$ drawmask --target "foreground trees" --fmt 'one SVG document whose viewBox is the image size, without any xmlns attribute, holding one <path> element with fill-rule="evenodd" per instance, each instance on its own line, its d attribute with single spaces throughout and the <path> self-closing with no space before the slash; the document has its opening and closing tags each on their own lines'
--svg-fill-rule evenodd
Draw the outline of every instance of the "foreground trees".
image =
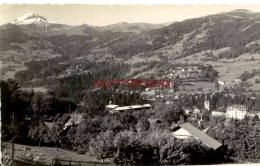
<svg viewBox="0 0 260 166">
<path fill-rule="evenodd" d="M 44 95 L 40 93 L 36 93 L 32 90 L 28 92 L 29 91 L 22 91 L 19 86 L 15 81 L 11 80 L 1 81 L 1 107 L 2 131 L 2 140 L 10 140 L 12 135 L 16 135 L 16 142 L 25 143 L 31 143 L 31 139 L 37 142 L 41 139 L 46 132 L 46 128 L 39 123 L 45 119 L 53 119 L 59 114 L 63 114 L 74 111 L 76 108 L 76 104 L 72 102 L 67 99 L 61 99 L 57 97 L 51 93 Z M 13 127 L 9 124 L 13 124 Z"/>
<path fill-rule="evenodd" d="M 251 120 L 248 118 L 238 121 L 240 120 L 230 120 L 225 126 L 225 119 L 224 121 L 222 116 L 218 118 L 214 118 L 213 122 L 217 122 L 217 124 L 215 128 L 211 128 L 208 132 L 209 135 L 218 140 L 221 141 L 233 149 L 232 151 L 229 151 L 229 153 L 233 153 L 233 155 L 236 159 L 245 160 L 256 160 L 260 158 L 260 129 L 259 122 L 256 117 Z"/>
<path fill-rule="evenodd" d="M 111 131 L 101 132 L 96 138 L 92 139 L 89 145 L 90 147 L 90 153 L 94 155 L 99 157 L 100 159 L 113 158 L 114 162 L 119 163 L 125 163 L 160 164 L 207 164 L 211 163 L 224 161 L 223 155 L 219 158 L 217 158 L 217 153 L 216 153 L 205 146 L 199 141 L 194 139 L 182 140 L 177 139 L 171 135 L 168 131 L 164 130 L 156 130 L 158 131 L 140 132 L 126 131 L 122 131 L 116 134 Z"/>
</svg>

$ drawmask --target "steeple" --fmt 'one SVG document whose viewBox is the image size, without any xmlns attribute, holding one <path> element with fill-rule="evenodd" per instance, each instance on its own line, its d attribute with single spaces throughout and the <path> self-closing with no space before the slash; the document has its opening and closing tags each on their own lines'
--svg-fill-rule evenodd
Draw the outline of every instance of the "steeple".
<svg viewBox="0 0 260 166">
<path fill-rule="evenodd" d="M 207 97 L 206 93 L 205 96 L 204 107 L 208 110 L 210 110 L 210 106 L 209 101 L 207 98 Z"/>
</svg>

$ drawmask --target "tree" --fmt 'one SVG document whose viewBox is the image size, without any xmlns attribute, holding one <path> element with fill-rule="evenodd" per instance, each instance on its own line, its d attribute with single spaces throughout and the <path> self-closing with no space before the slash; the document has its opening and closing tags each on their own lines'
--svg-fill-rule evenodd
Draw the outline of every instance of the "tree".
<svg viewBox="0 0 260 166">
<path fill-rule="evenodd" d="M 48 128 L 42 123 L 44 122 L 39 122 L 41 123 L 35 124 L 30 126 L 30 129 L 28 135 L 31 139 L 37 141 L 38 143 L 39 148 L 41 145 L 42 140 L 46 139 L 47 134 L 48 130 Z M 36 121 L 35 123 L 37 123 Z"/>
<path fill-rule="evenodd" d="M 98 159 L 102 159 L 104 162 L 104 159 L 108 158 L 112 158 L 113 157 L 116 150 L 114 146 L 113 147 L 114 134 L 113 132 L 108 130 L 109 131 L 103 132 L 102 132 L 96 137 L 91 139 L 89 146 L 90 146 L 90 152 L 91 154 L 96 156 Z"/>
<path fill-rule="evenodd" d="M 219 91 L 219 86 L 220 86 L 217 79 L 215 79 L 214 84 L 216 90 Z"/>
<path fill-rule="evenodd" d="M 209 121 L 210 119 L 210 114 L 209 110 L 205 109 L 203 109 L 202 116 L 203 120 Z"/>
<path fill-rule="evenodd" d="M 144 132 L 150 129 L 150 122 L 149 122 L 145 119 L 141 118 L 143 119 L 139 119 L 138 123 L 136 125 L 136 129 L 140 132 Z"/>
</svg>

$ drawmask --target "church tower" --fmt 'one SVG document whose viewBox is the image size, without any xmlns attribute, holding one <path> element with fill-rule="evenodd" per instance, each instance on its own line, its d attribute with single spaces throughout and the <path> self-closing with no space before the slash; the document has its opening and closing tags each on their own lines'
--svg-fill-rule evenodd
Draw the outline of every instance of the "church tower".
<svg viewBox="0 0 260 166">
<path fill-rule="evenodd" d="M 204 107 L 208 110 L 210 110 L 210 106 L 208 98 L 207 100 L 207 95 L 205 95 Z"/>
</svg>

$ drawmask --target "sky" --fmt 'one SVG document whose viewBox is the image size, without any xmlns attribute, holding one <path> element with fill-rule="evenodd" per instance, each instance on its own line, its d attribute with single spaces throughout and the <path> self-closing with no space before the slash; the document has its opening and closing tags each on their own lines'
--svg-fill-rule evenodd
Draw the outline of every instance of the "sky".
<svg viewBox="0 0 260 166">
<path fill-rule="evenodd" d="M 72 25 L 76 25 L 85 24 L 92 25 L 101 26 L 123 22 L 133 23 L 140 22 L 152 23 L 157 24 L 170 22 L 177 21 L 181 21 L 186 19 L 199 17 L 217 13 L 226 12 L 237 9 L 246 9 L 255 12 L 260 12 L 260 5 L 210 5 L 212 6 L 206 5 L 31 5 L 25 4 L 21 5 L 1 4 L 0 7 L 0 25 L 12 22 L 17 18 L 22 16 L 27 13 L 34 13 L 45 17 L 49 19 L 58 23 Z"/>
</svg>

